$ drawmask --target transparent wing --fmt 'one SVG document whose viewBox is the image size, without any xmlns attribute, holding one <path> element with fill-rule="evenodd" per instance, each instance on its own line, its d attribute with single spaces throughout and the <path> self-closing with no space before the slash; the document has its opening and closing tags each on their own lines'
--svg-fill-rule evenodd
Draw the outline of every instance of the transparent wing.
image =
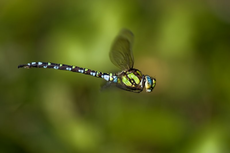
<svg viewBox="0 0 230 153">
<path fill-rule="evenodd" d="M 107 82 L 102 86 L 101 87 L 101 91 L 107 90 L 110 89 L 117 89 L 114 87 L 118 87 L 117 90 L 119 88 L 124 90 L 127 91 L 137 93 L 139 93 L 143 90 L 141 89 L 134 88 L 132 87 L 128 87 L 124 85 L 111 82 Z"/>
<path fill-rule="evenodd" d="M 133 43 L 134 37 L 132 32 L 126 29 L 123 29 L 115 39 L 112 45 L 109 56 L 110 56 L 110 59 L 114 65 L 115 65 L 122 70 L 127 70 L 131 68 L 133 68 L 134 62 L 134 60 L 132 50 Z"/>
<path fill-rule="evenodd" d="M 134 87 L 130 87 L 120 84 L 116 84 L 117 87 L 124 90 L 136 93 L 140 93 L 142 90 L 143 89 L 139 89 Z"/>
</svg>

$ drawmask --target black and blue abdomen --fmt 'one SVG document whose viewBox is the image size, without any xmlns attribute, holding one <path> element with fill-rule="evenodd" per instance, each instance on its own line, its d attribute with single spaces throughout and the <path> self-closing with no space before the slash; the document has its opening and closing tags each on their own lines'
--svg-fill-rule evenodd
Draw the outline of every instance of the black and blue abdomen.
<svg viewBox="0 0 230 153">
<path fill-rule="evenodd" d="M 112 82 L 117 83 L 117 79 L 118 80 L 116 75 L 112 73 L 105 73 L 98 71 L 90 70 L 92 69 L 82 68 L 77 66 L 73 66 L 64 64 L 60 64 L 48 62 L 33 62 L 22 65 L 19 65 L 18 68 L 47 68 L 60 70 L 64 70 L 74 72 L 80 73 L 93 76 L 99 78 L 103 78 L 104 80 Z"/>
</svg>

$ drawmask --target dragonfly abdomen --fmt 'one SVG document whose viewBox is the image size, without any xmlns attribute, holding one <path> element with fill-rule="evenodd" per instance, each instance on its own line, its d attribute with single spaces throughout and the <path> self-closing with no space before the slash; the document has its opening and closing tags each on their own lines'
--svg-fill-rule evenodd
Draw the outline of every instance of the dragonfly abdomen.
<svg viewBox="0 0 230 153">
<path fill-rule="evenodd" d="M 117 75 L 112 73 L 105 73 L 98 71 L 90 70 L 92 69 L 82 68 L 77 66 L 73 66 L 64 64 L 60 64 L 47 62 L 30 62 L 32 63 L 22 64 L 24 65 L 19 65 L 18 68 L 28 68 L 26 69 L 33 68 L 48 68 L 60 70 L 64 70 L 74 72 L 80 73 L 93 76 L 99 78 L 103 78 L 104 80 L 112 82 L 117 83 Z"/>
</svg>

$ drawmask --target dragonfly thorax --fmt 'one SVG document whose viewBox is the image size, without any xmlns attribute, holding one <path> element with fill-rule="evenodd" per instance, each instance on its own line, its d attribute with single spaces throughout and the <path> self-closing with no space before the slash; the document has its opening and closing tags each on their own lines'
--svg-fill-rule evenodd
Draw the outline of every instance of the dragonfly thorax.
<svg viewBox="0 0 230 153">
<path fill-rule="evenodd" d="M 118 87 L 122 88 L 122 89 L 134 92 L 141 92 L 145 86 L 146 89 L 146 92 L 151 92 L 154 88 L 156 84 L 156 79 L 151 77 L 147 75 L 143 75 L 138 69 L 131 68 L 133 69 L 126 70 L 128 71 L 123 71 L 118 74 Z"/>
<path fill-rule="evenodd" d="M 130 70 L 120 72 L 118 75 L 118 86 L 123 89 L 126 90 L 136 92 L 141 92 L 143 89 L 145 80 L 144 82 L 144 78 L 145 79 L 144 75 L 142 75 L 141 71 L 140 71 L 136 69 L 128 69 Z"/>
</svg>

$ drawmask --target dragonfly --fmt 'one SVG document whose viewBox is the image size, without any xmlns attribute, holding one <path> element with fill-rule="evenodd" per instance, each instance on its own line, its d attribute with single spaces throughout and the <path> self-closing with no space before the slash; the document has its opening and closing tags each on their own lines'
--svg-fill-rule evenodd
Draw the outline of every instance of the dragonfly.
<svg viewBox="0 0 230 153">
<path fill-rule="evenodd" d="M 147 93 L 153 92 L 152 91 L 156 85 L 156 79 L 147 75 L 143 75 L 141 71 L 137 69 L 133 68 L 134 64 L 134 59 L 132 49 L 133 45 L 134 37 L 133 33 L 130 30 L 126 29 L 122 29 L 118 35 L 115 39 L 111 47 L 109 54 L 110 59 L 113 64 L 118 67 L 121 71 L 116 73 L 104 73 L 100 71 L 97 71 L 86 68 L 75 66 L 70 65 L 53 63 L 49 62 L 31 62 L 26 64 L 18 65 L 18 68 L 24 68 L 28 69 L 33 68 L 48 68 L 53 69 L 70 71 L 84 74 L 93 76 L 99 78 L 101 78 L 107 81 L 106 86 L 114 85 L 121 89 L 132 92 L 137 93 L 138 93 L 142 92 L 145 87 Z"/>
</svg>

